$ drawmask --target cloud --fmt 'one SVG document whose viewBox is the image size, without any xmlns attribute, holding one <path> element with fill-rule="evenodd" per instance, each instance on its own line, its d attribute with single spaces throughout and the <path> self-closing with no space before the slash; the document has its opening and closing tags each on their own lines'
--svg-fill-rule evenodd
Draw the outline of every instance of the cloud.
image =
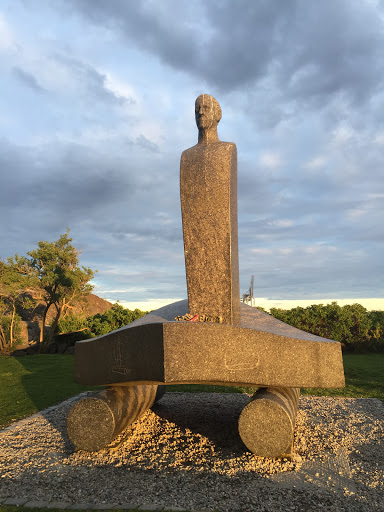
<svg viewBox="0 0 384 512">
<path fill-rule="evenodd" d="M 154 143 L 144 136 L 145 135 L 140 134 L 136 139 L 136 143 L 143 147 L 143 148 L 147 149 L 152 152 L 157 152 L 160 150 L 159 149 L 158 145 Z"/>
<path fill-rule="evenodd" d="M 60 53 L 55 53 L 52 57 L 56 66 L 61 67 L 65 71 L 72 86 L 76 88 L 77 93 L 82 93 L 88 102 L 95 100 L 117 106 L 122 106 L 126 103 L 130 104 L 134 102 L 133 98 L 125 95 L 114 87 L 110 77 L 105 73 L 99 71 L 94 67 L 88 63 L 83 61 L 68 54 Z"/>
<path fill-rule="evenodd" d="M 305 167 L 311 170 L 315 170 L 320 169 L 325 167 L 326 161 L 325 157 L 323 156 L 317 156 L 313 158 L 305 164 Z"/>
<path fill-rule="evenodd" d="M 229 0 L 213 0 L 209 2 L 181 2 L 177 10 L 173 2 L 144 2 L 128 3 L 122 0 L 107 2 L 88 0 L 77 0 L 71 3 L 73 10 L 94 23 L 118 32 L 139 47 L 156 56 L 169 66 L 196 76 L 225 92 L 242 88 L 247 84 L 262 84 L 267 74 L 276 88 L 283 88 L 288 99 L 317 103 L 338 94 L 346 95 L 352 102 L 362 102 L 381 87 L 383 67 L 381 52 L 383 41 L 382 19 L 377 16 L 377 8 L 372 2 L 358 2 L 325 0 L 315 6 L 310 3 L 293 0 L 289 2 L 257 2 L 242 0 L 235 3 Z M 168 16 L 172 11 L 172 22 Z"/>
<path fill-rule="evenodd" d="M 142 150 L 142 141 L 131 145 L 131 151 L 123 166 L 120 157 L 103 150 L 71 143 L 56 144 L 53 150 L 49 145 L 37 147 L 18 147 L 4 140 L 0 140 L 0 167 L 7 170 L 0 192 L 0 214 L 5 226 L 28 226 L 28 236 L 21 245 L 35 244 L 43 236 L 53 239 L 68 226 L 82 242 L 91 256 L 98 250 L 112 261 L 117 259 L 138 262 L 142 265 L 152 265 L 154 260 L 161 258 L 168 263 L 173 260 L 172 247 L 176 244 L 182 253 L 181 223 L 178 214 L 178 204 L 177 183 L 171 185 L 162 179 L 161 168 L 169 165 L 166 159 L 153 173 L 148 172 Z M 8 255 L 21 250 L 17 228 L 9 234 Z M 155 172 L 160 170 L 160 178 Z M 173 194 L 174 199 L 169 201 Z"/>
<path fill-rule="evenodd" d="M 263 153 L 260 156 L 260 164 L 261 166 L 272 170 L 277 168 L 281 166 L 281 158 L 279 154 L 272 152 L 268 151 Z"/>
<path fill-rule="evenodd" d="M 13 73 L 20 82 L 21 82 L 29 88 L 36 92 L 41 93 L 45 93 L 46 91 L 38 82 L 35 76 L 31 73 L 25 71 L 15 66 L 14 68 L 13 66 Z"/>
<path fill-rule="evenodd" d="M 0 52 L 7 52 L 11 50 L 14 50 L 17 46 L 15 43 L 14 35 L 11 28 L 4 15 L 0 11 Z"/>
<path fill-rule="evenodd" d="M 32 9 L 27 3 L 15 1 L 13 10 L 0 20 L 7 31 L 0 36 L 3 110 L 0 120 L 0 167 L 3 171 L 0 204 L 3 230 L 1 257 L 33 249 L 40 239 L 55 240 L 69 224 L 76 245 L 83 250 L 83 263 L 100 271 L 96 278 L 100 290 L 130 290 L 135 299 L 180 296 L 186 295 L 179 195 L 179 164 L 181 151 L 197 143 L 192 104 L 199 92 L 211 92 L 220 102 L 224 114 L 218 131 L 221 139 L 236 142 L 238 149 L 238 198 L 241 289 L 247 289 L 250 275 L 255 274 L 255 289 L 260 296 L 329 296 L 329 292 L 343 296 L 381 294 L 384 194 L 382 112 L 384 107 L 382 45 L 383 7 L 372 1 L 343 0 L 312 3 L 296 0 L 288 2 L 239 0 L 143 1 L 60 0 Z"/>
</svg>

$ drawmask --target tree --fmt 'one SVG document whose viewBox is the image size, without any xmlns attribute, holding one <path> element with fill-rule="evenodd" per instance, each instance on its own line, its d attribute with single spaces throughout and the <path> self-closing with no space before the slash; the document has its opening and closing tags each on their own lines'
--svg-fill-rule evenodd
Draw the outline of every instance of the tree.
<svg viewBox="0 0 384 512">
<path fill-rule="evenodd" d="M 36 280 L 41 291 L 41 297 L 45 304 L 41 322 L 40 337 L 40 343 L 47 347 L 52 341 L 57 324 L 61 317 L 66 315 L 73 306 L 74 301 L 84 299 L 86 295 L 90 293 L 93 287 L 89 282 L 94 277 L 94 272 L 89 268 L 79 266 L 79 251 L 71 244 L 72 240 L 69 236 L 69 228 L 58 240 L 53 242 L 42 241 L 38 242 L 38 248 L 27 253 L 28 256 L 20 257 L 16 254 L 13 258 L 8 259 L 9 264 L 22 275 L 31 277 Z M 44 331 L 48 310 L 52 305 L 57 311 L 49 332 L 48 338 L 44 341 Z"/>
<path fill-rule="evenodd" d="M 16 321 L 21 319 L 16 315 L 16 310 L 18 306 L 27 308 L 33 306 L 33 300 L 24 293 L 27 288 L 31 287 L 36 283 L 33 276 L 20 274 L 14 267 L 0 260 L 0 313 L 1 317 L 0 342 L 0 350 L 5 351 L 15 342 L 15 327 Z"/>
<path fill-rule="evenodd" d="M 371 328 L 372 338 L 375 340 L 383 339 L 384 337 L 384 311 L 371 311 L 368 313 L 371 323 L 372 327 Z"/>
<path fill-rule="evenodd" d="M 7 341 L 3 327 L 3 323 L 2 320 L 4 316 L 5 310 L 5 305 L 1 300 L 0 302 L 0 353 L 3 353 L 7 351 Z"/>
</svg>

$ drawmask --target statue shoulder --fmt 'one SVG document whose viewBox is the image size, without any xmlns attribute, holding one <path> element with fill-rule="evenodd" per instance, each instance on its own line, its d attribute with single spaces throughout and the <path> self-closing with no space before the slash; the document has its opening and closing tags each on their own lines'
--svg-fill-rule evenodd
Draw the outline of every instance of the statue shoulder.
<svg viewBox="0 0 384 512">
<path fill-rule="evenodd" d="M 222 144 L 225 144 L 228 148 L 229 150 L 233 150 L 237 152 L 237 148 L 235 143 L 231 142 L 222 142 Z"/>
<path fill-rule="evenodd" d="M 193 152 L 199 149 L 199 144 L 197 144 L 187 149 L 182 152 L 182 155 L 192 152 Z"/>
<path fill-rule="evenodd" d="M 219 144 L 221 144 L 221 148 L 223 148 L 226 153 L 231 155 L 231 158 L 233 158 L 237 159 L 237 148 L 235 143 L 231 142 L 224 142 L 224 141 Z"/>
<path fill-rule="evenodd" d="M 237 150 L 236 145 L 236 144 L 232 142 L 220 141 L 216 141 L 218 142 L 213 142 L 206 145 L 202 144 L 197 144 L 187 149 L 182 152 L 182 155 L 190 153 L 194 153 L 200 151 L 204 151 L 208 149 L 206 148 L 211 148 L 213 149 L 219 147 L 226 147 L 229 149 L 233 149 Z"/>
<path fill-rule="evenodd" d="M 184 162 L 189 162 L 198 158 L 202 158 L 204 154 L 214 153 L 218 152 L 223 153 L 232 154 L 232 158 L 236 158 L 237 152 L 236 144 L 232 142 L 217 141 L 206 145 L 201 144 L 197 144 L 183 151 L 181 157 L 181 167 Z"/>
<path fill-rule="evenodd" d="M 196 145 L 189 148 L 183 151 L 181 155 L 181 163 L 186 160 L 190 158 L 194 154 L 198 152 L 199 150 L 199 146 L 197 143 Z"/>
</svg>

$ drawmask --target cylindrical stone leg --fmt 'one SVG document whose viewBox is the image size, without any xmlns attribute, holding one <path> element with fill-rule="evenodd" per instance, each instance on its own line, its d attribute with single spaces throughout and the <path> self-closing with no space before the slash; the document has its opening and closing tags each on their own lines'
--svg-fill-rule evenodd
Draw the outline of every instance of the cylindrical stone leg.
<svg viewBox="0 0 384 512">
<path fill-rule="evenodd" d="M 91 396 L 77 402 L 71 409 L 67 418 L 67 431 L 69 438 L 78 450 L 97 451 L 105 447 L 129 425 L 153 405 L 157 391 L 157 385 L 143 385 L 133 386 L 114 386 L 95 393 Z"/>
<path fill-rule="evenodd" d="M 253 396 L 250 402 L 241 412 L 238 425 L 240 436 L 246 447 L 255 455 L 272 458 L 291 453 L 295 423 L 300 392 L 300 388 L 271 388 L 260 388 Z"/>
</svg>

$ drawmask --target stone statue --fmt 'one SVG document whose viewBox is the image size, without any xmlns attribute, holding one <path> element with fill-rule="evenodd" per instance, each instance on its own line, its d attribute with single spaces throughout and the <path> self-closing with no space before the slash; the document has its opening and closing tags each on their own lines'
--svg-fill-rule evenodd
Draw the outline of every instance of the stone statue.
<svg viewBox="0 0 384 512">
<path fill-rule="evenodd" d="M 106 389 L 81 400 L 74 405 L 67 418 L 67 434 L 77 449 L 96 451 L 108 445 L 130 424 L 162 397 L 165 385 L 184 383 L 255 386 L 259 388 L 239 416 L 238 432 L 248 450 L 262 457 L 279 457 L 293 454 L 293 436 L 301 386 L 332 388 L 344 386 L 343 364 L 340 343 L 303 332 L 276 319 L 264 312 L 240 302 L 238 259 L 237 216 L 237 153 L 235 144 L 220 141 L 217 134 L 217 126 L 221 118 L 221 105 L 211 96 L 204 94 L 196 99 L 195 114 L 199 135 L 197 144 L 182 153 L 180 171 L 180 185 L 188 298 L 154 311 L 124 327 L 105 335 L 76 343 L 75 358 L 75 381 L 84 385 L 105 385 Z M 220 318 L 221 323 L 195 322 L 196 318 Z M 174 321 L 180 318 L 190 321 Z"/>
<path fill-rule="evenodd" d="M 188 295 L 189 313 L 221 316 L 226 324 L 238 325 L 240 315 L 237 222 L 237 149 L 234 143 L 220 141 L 217 132 L 217 127 L 222 115 L 220 106 L 216 99 L 209 95 L 203 93 L 195 101 L 195 117 L 199 132 L 197 144 L 182 153 L 180 169 L 180 188 Z"/>
</svg>

